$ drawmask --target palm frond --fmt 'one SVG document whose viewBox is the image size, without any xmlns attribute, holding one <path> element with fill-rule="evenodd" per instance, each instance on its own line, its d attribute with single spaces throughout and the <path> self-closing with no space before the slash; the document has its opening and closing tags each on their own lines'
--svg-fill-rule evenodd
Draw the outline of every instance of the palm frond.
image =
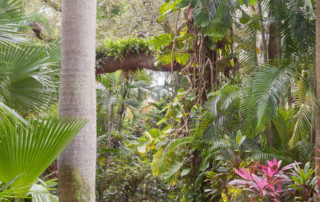
<svg viewBox="0 0 320 202">
<path fill-rule="evenodd" d="M 281 26 L 282 44 L 283 54 L 283 58 L 288 61 L 299 61 L 307 63 L 309 62 L 313 62 L 313 58 L 315 54 L 315 19 L 312 6 L 310 0 L 300 0 L 296 1 L 291 1 L 287 3 L 284 2 L 285 9 L 281 11 L 284 16 L 284 20 Z"/>
<path fill-rule="evenodd" d="M 193 142 L 193 137 L 184 137 L 186 138 L 181 138 L 171 141 L 169 145 L 164 149 L 159 149 L 157 153 L 155 155 L 151 164 L 152 171 L 154 175 L 160 175 L 164 174 L 166 179 L 168 179 L 174 175 L 183 165 L 183 161 L 181 157 L 176 152 L 179 147 L 183 145 L 189 144 Z"/>
<path fill-rule="evenodd" d="M 258 150 L 255 150 L 251 151 L 249 156 L 248 159 L 249 160 L 251 159 L 257 161 L 266 162 L 267 160 L 271 160 L 275 158 L 279 160 L 281 160 L 286 164 L 292 162 L 292 159 L 289 157 L 285 155 L 274 153 L 276 152 L 271 152 Z"/>
<path fill-rule="evenodd" d="M 16 0 L 0 0 L 0 44 L 12 43 L 16 43 L 27 42 L 26 38 L 21 37 L 17 29 L 20 22 L 22 22 L 25 18 L 22 8 L 22 1 Z"/>
<path fill-rule="evenodd" d="M 290 140 L 289 144 L 291 148 L 298 142 L 304 139 L 308 138 L 307 134 L 309 134 L 313 118 L 316 116 L 315 112 L 317 112 L 319 108 L 319 102 L 316 97 L 315 95 L 315 91 L 313 87 L 314 86 L 310 81 L 310 79 L 304 79 L 302 78 L 301 80 L 297 82 L 296 86 L 295 97 L 295 105 L 296 103 L 294 114 L 292 118 L 294 123 L 294 126 L 292 138 Z"/>
<path fill-rule="evenodd" d="M 203 30 L 204 34 L 210 35 L 216 37 L 224 37 L 226 32 L 232 25 L 233 21 L 232 14 L 235 10 L 235 5 L 236 5 L 233 1 L 213 0 L 198 0 L 194 8 L 193 13 L 195 20 L 195 25 L 198 26 Z"/>
<path fill-rule="evenodd" d="M 285 150 L 287 150 L 289 145 L 288 146 L 289 141 L 292 136 L 292 135 L 294 124 L 293 120 L 292 122 L 293 110 L 291 109 L 280 108 L 276 111 L 278 111 L 277 115 L 273 120 L 273 124 L 276 130 L 276 134 L 273 135 L 274 140 L 275 144 L 275 147 L 278 148 Z"/>
<path fill-rule="evenodd" d="M 33 46 L 23 46 L 19 47 L 13 46 L 0 46 L 0 66 L 1 70 L 0 75 L 0 96 L 4 103 L 8 106 L 23 114 L 40 110 L 47 106 L 54 101 L 54 94 L 56 89 L 56 85 L 54 81 L 55 71 L 50 68 L 50 66 L 56 63 L 58 59 L 52 60 L 54 59 L 49 57 L 56 51 L 58 51 L 56 46 L 39 47 Z"/>
<path fill-rule="evenodd" d="M 289 68 L 279 68 L 269 65 L 265 65 L 264 67 L 259 69 L 256 73 L 253 83 L 253 89 L 254 87 L 253 94 L 255 99 L 257 103 L 257 110 L 256 115 L 258 122 L 258 128 L 264 120 L 271 119 L 277 114 L 277 108 L 282 97 L 282 96 L 286 94 L 288 88 L 292 81 L 291 80 L 295 75 L 294 71 Z"/>
<path fill-rule="evenodd" d="M 31 187 L 30 192 L 30 193 L 32 197 L 32 201 L 35 202 L 57 202 L 59 201 L 57 196 L 55 196 L 49 192 L 49 190 L 45 187 L 41 185 L 37 184 L 35 184 Z"/>
<path fill-rule="evenodd" d="M 116 87 L 121 85 L 122 81 L 122 78 L 121 71 L 117 71 L 115 72 L 98 76 L 97 80 L 106 87 L 110 88 L 111 89 L 116 88 Z"/>
<path fill-rule="evenodd" d="M 33 184 L 41 174 L 63 150 L 83 127 L 86 123 L 85 121 L 76 119 L 64 118 L 54 119 L 56 118 L 51 118 L 47 119 L 32 119 L 30 122 L 30 127 L 24 127 L 17 123 L 15 128 L 3 126 L 2 127 L 7 129 L 0 132 L 0 181 L 5 183 L 9 182 L 17 176 L 21 176 L 10 186 L 13 188 L 21 188 L 21 191 L 26 191 L 20 195 L 25 195 Z"/>
<path fill-rule="evenodd" d="M 238 43 L 237 47 L 236 47 L 239 52 L 239 57 L 240 63 L 242 67 L 242 71 L 247 74 L 254 71 L 258 65 L 258 58 L 257 53 L 260 52 L 260 48 L 257 47 L 257 28 L 259 24 L 259 17 L 253 17 L 246 25 L 242 32 L 239 33 L 240 39 L 238 39 Z"/>
</svg>

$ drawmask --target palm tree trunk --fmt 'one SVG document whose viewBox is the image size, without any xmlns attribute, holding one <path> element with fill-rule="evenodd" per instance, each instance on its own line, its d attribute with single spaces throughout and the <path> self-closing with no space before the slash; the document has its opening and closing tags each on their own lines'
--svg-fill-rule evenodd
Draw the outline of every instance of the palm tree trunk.
<svg viewBox="0 0 320 202">
<path fill-rule="evenodd" d="M 320 0 L 316 0 L 316 69 L 315 67 L 316 75 L 316 92 L 318 100 L 320 100 Z M 315 146 L 318 148 L 320 148 L 320 111 L 317 112 L 316 121 L 316 127 L 315 142 Z M 319 158 L 320 158 L 320 153 L 316 148 L 316 157 Z M 316 161 L 316 166 L 319 167 L 320 165 L 320 161 Z M 318 168 L 317 171 L 317 175 L 319 175 L 320 173 Z M 320 201 L 317 197 L 315 201 Z"/>
<path fill-rule="evenodd" d="M 95 201 L 96 140 L 96 112 L 95 55 L 96 17 L 96 0 L 63 0 L 62 27 L 62 66 L 59 105 L 59 115 L 80 117 L 89 121 L 83 129 L 70 144 L 58 159 L 59 184 L 58 185 L 60 202 L 82 202 L 84 201 L 91 202 Z"/>
<path fill-rule="evenodd" d="M 270 21 L 269 28 L 268 50 L 268 63 L 276 65 L 279 65 L 280 54 L 279 35 L 278 28 L 277 24 L 278 24 L 275 18 L 273 5 L 275 0 L 271 0 L 270 3 L 271 4 L 269 12 L 269 17 Z M 268 132 L 268 142 L 270 149 L 274 146 L 273 138 L 272 121 L 270 121 L 269 124 L 267 134 Z M 286 105 L 285 104 L 284 100 L 284 96 L 283 94 L 280 101 L 282 106 Z"/>
</svg>

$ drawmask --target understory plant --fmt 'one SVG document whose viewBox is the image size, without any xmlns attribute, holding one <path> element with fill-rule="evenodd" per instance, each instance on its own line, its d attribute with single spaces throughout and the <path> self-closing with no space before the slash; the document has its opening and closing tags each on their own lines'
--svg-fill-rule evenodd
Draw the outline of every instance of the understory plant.
<svg viewBox="0 0 320 202">
<path fill-rule="evenodd" d="M 306 163 L 303 170 L 300 168 L 299 163 L 292 163 L 281 168 L 282 160 L 278 161 L 274 158 L 273 161 L 267 161 L 267 165 L 263 165 L 259 162 L 255 162 L 246 169 L 245 168 L 235 169 L 235 173 L 243 179 L 235 179 L 228 183 L 229 186 L 239 189 L 249 196 L 250 201 L 267 201 L 271 200 L 277 202 L 290 200 L 301 201 L 313 201 L 313 197 L 319 194 L 319 178 L 314 175 L 315 169 L 310 168 L 310 163 Z"/>
</svg>

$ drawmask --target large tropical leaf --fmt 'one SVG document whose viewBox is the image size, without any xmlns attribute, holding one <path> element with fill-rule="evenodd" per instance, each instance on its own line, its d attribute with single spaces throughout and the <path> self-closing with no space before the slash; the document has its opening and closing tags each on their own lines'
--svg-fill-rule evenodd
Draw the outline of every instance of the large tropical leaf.
<svg viewBox="0 0 320 202">
<path fill-rule="evenodd" d="M 16 188 L 24 187 L 21 190 L 25 191 L 25 195 L 31 186 L 37 181 L 37 179 L 41 174 L 64 149 L 82 128 L 86 122 L 82 120 L 66 118 L 58 118 L 60 119 L 53 118 L 33 119 L 30 122 L 30 127 L 21 126 L 21 124 L 17 124 L 15 128 L 2 126 L 3 129 L 0 133 L 0 181 L 4 183 L 8 183 L 17 176 L 20 177 L 12 183 L 11 187 Z"/>
</svg>

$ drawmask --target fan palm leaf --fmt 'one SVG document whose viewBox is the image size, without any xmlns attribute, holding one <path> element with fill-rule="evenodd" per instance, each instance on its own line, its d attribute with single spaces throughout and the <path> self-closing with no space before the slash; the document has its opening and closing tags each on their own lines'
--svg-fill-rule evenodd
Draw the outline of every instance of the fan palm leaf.
<svg viewBox="0 0 320 202">
<path fill-rule="evenodd" d="M 26 42 L 27 40 L 19 35 L 18 28 L 19 23 L 26 19 L 25 18 L 22 8 L 22 1 L 16 0 L 0 0 L 0 44 L 11 43 L 15 43 Z"/>
<path fill-rule="evenodd" d="M 22 114 L 41 110 L 52 102 L 56 88 L 56 84 L 54 81 L 54 77 L 57 73 L 49 66 L 60 62 L 60 50 L 56 42 L 44 47 L 30 46 L 23 46 L 19 47 L 13 46 L 0 46 L 0 95 L 2 102 L 11 108 L 13 108 L 18 112 Z"/>
<path fill-rule="evenodd" d="M 4 183 L 8 183 L 17 176 L 20 177 L 11 184 L 11 188 L 21 188 L 21 192 L 25 195 L 41 174 L 64 149 L 82 128 L 86 123 L 85 121 L 76 119 L 64 118 L 57 119 L 52 117 L 51 118 L 37 119 L 32 119 L 30 122 L 30 127 L 21 126 L 21 124 L 17 124 L 15 128 L 9 127 L 2 125 L 3 130 L 0 133 L 0 181 Z"/>
</svg>

